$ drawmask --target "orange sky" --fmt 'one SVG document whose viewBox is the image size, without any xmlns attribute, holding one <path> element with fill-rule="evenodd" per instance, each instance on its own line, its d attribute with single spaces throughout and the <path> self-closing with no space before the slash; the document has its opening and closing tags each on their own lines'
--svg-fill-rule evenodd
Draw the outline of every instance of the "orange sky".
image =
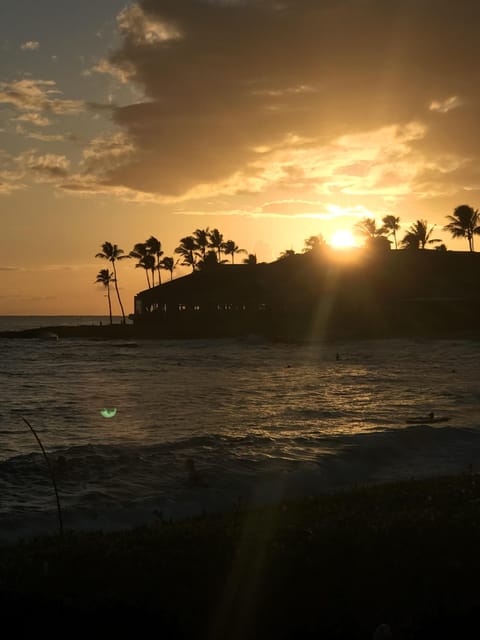
<svg viewBox="0 0 480 640">
<path fill-rule="evenodd" d="M 93 284 L 98 271 L 107 265 L 93 257 L 106 239 L 128 251 L 152 234 L 160 239 L 165 255 L 172 256 L 180 238 L 199 228 L 216 228 L 260 260 L 273 261 L 284 249 L 302 250 L 305 238 L 321 232 L 328 240 L 337 229 L 351 229 L 361 217 L 401 216 L 402 233 L 418 218 L 426 218 L 450 249 L 467 250 L 466 242 L 454 241 L 442 232 L 446 217 L 459 203 L 479 207 L 479 57 L 476 32 L 480 16 L 480 7 L 472 1 L 339 0 L 143 0 L 137 4 L 116 0 L 82 4 L 68 0 L 3 0 L 0 10 L 0 257 L 0 314 L 104 314 L 107 306 L 101 288 Z M 145 287 L 144 273 L 127 260 L 120 265 L 119 280 L 127 312 L 133 311 L 133 294 Z"/>
</svg>

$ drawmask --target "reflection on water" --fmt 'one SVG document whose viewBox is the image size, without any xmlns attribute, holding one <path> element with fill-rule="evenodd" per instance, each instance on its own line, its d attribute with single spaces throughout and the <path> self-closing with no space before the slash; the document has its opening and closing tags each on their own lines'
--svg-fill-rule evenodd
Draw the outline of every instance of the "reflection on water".
<svg viewBox="0 0 480 640">
<path fill-rule="evenodd" d="M 310 491 L 341 484 L 455 470 L 477 463 L 480 391 L 478 387 L 480 344 L 467 341 L 411 341 L 403 340 L 348 342 L 326 345 L 251 344 L 234 340 L 96 342 L 71 339 L 54 342 L 34 340 L 0 340 L 2 403 L 0 407 L 0 483 L 4 497 L 2 513 L 16 513 L 21 506 L 42 511 L 49 500 L 49 487 L 35 441 L 20 418 L 24 415 L 39 432 L 47 450 L 66 457 L 70 466 L 61 481 L 64 501 L 73 509 L 85 509 L 93 498 L 108 508 L 163 500 L 172 512 L 191 503 L 191 498 L 182 493 L 186 457 L 191 457 L 219 482 L 208 490 L 210 503 L 228 499 L 273 483 L 287 491 Z M 427 426 L 407 427 L 405 418 L 434 412 L 452 418 L 442 429 Z M 117 414 L 106 420 L 99 411 L 116 406 Z"/>
<path fill-rule="evenodd" d="M 17 415 L 26 415 L 45 434 L 50 446 L 67 446 L 93 443 L 112 444 L 126 441 L 152 443 L 209 434 L 236 436 L 260 431 L 274 438 L 280 433 L 351 434 L 367 429 L 401 427 L 410 414 L 426 414 L 433 409 L 454 416 L 458 426 L 474 424 L 478 400 L 478 344 L 469 342 L 436 342 L 426 345 L 408 341 L 374 341 L 328 346 L 271 345 L 251 346 L 233 340 L 123 343 L 73 340 L 50 344 L 34 340 L 8 340 L 0 343 L 0 356 L 4 364 L 0 376 L 4 399 L 0 421 L 0 441 L 2 453 L 7 447 L 26 454 L 34 448 L 24 434 Z M 99 412 L 106 407 L 117 407 L 117 415 L 108 422 Z M 339 348 L 343 354 L 340 362 L 334 359 Z"/>
</svg>

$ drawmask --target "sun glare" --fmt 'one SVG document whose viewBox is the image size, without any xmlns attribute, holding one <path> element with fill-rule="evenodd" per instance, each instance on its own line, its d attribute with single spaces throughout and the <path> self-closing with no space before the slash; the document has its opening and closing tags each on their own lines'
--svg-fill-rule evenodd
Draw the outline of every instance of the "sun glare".
<svg viewBox="0 0 480 640">
<path fill-rule="evenodd" d="M 329 243 L 334 249 L 344 249 L 351 248 L 357 245 L 354 237 L 350 231 L 344 229 L 342 230 L 337 230 L 332 236 Z"/>
</svg>

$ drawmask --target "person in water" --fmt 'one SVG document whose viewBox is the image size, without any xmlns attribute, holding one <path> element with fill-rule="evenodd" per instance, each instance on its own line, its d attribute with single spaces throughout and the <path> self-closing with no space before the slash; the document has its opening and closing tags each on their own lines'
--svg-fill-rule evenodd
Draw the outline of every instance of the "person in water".
<svg viewBox="0 0 480 640">
<path fill-rule="evenodd" d="M 198 487 L 201 486 L 205 487 L 208 486 L 203 477 L 201 473 L 199 473 L 195 466 L 195 462 L 192 458 L 188 458 L 185 464 L 188 476 L 187 479 L 189 486 L 194 486 Z"/>
<path fill-rule="evenodd" d="M 59 455 L 55 461 L 53 463 L 53 472 L 56 477 L 63 476 L 66 472 L 68 468 L 68 465 L 66 457 L 62 455 Z"/>
</svg>

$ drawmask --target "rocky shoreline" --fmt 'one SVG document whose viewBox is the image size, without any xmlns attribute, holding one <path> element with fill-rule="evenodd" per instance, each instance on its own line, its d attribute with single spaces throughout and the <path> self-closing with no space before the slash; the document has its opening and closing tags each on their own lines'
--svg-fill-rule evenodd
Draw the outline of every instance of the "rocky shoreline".
<svg viewBox="0 0 480 640">
<path fill-rule="evenodd" d="M 49 326 L 32 329 L 6 331 L 0 332 L 0 338 L 55 340 L 62 338 L 112 339 L 132 338 L 135 334 L 135 327 L 131 324 L 115 324 L 113 325 L 98 325 L 58 326 Z"/>
</svg>

